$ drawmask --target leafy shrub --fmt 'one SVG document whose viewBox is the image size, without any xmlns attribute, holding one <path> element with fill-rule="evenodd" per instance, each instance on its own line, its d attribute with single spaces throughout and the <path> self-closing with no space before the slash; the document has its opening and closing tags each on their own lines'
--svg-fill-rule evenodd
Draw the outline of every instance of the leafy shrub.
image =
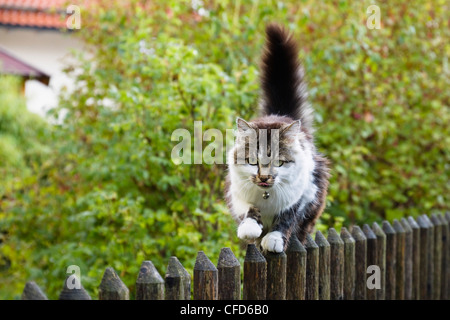
<svg viewBox="0 0 450 320">
<path fill-rule="evenodd" d="M 448 46 L 449 31 L 444 0 L 418 3 L 402 1 L 380 4 L 382 28 L 371 30 L 366 27 L 368 1 L 356 2 L 278 1 L 214 2 L 196 2 L 194 9 L 189 1 L 130 1 L 128 6 L 120 6 L 123 1 L 105 1 L 83 12 L 82 28 L 78 34 L 87 44 L 86 52 L 79 54 L 79 65 L 67 69 L 77 81 L 75 90 L 62 95 L 59 109 L 53 113 L 65 112 L 64 121 L 53 128 L 50 141 L 44 142 L 54 150 L 46 161 L 38 162 L 31 173 L 7 189 L 2 203 L 0 230 L 6 230 L 0 248 L 2 283 L 9 284 L 0 294 L 18 298 L 26 280 L 36 279 L 54 299 L 61 289 L 67 266 L 75 264 L 81 267 L 83 285 L 95 298 L 103 270 L 109 265 L 115 268 L 132 291 L 140 263 L 146 259 L 151 260 L 163 274 L 169 257 L 175 254 L 190 272 L 198 250 L 204 250 L 214 263 L 222 247 L 228 246 L 242 259 L 232 220 L 227 213 L 223 199 L 224 165 L 175 165 L 169 158 L 175 142 L 171 141 L 171 132 L 182 127 L 192 132 L 196 120 L 203 120 L 203 130 L 233 128 L 235 116 L 250 118 L 256 114 L 258 91 L 258 63 L 264 36 L 264 26 L 271 21 L 280 21 L 293 30 L 299 39 L 309 82 L 311 100 L 316 110 L 317 143 L 333 164 L 328 207 L 317 228 L 324 230 L 331 226 L 392 218 L 448 209 L 449 120 L 448 105 Z"/>
<path fill-rule="evenodd" d="M 0 175 L 1 173 L 0 196 L 4 192 L 7 185 L 13 184 L 16 180 L 29 174 L 36 161 L 42 162 L 49 150 L 45 145 L 45 138 L 50 131 L 45 121 L 38 116 L 29 112 L 26 108 L 25 98 L 20 94 L 21 86 L 21 82 L 19 78 L 10 76 L 0 75 L 0 82 Z"/>
</svg>

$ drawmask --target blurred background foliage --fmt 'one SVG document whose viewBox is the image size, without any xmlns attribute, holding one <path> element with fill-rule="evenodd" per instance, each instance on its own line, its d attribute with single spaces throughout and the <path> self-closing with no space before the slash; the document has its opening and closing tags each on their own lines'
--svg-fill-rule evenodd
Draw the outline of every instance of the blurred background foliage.
<svg viewBox="0 0 450 320">
<path fill-rule="evenodd" d="M 102 275 L 107 265 L 115 268 L 134 295 L 134 283 L 142 260 L 152 260 L 163 276 L 170 256 L 176 256 L 191 273 L 197 251 L 203 250 L 215 264 L 221 247 L 230 247 L 242 261 L 244 255 L 235 233 L 236 228 L 223 201 L 224 165 L 175 165 L 170 158 L 172 148 L 171 133 L 179 127 L 193 132 L 193 120 L 203 120 L 203 130 L 233 128 L 236 116 L 249 119 L 257 114 L 258 84 L 258 64 L 267 22 L 280 22 L 293 31 L 300 44 L 310 89 L 310 98 L 316 110 L 316 144 L 333 162 L 327 209 L 318 225 L 319 230 L 425 213 L 449 210 L 449 64 L 450 49 L 448 20 L 449 4 L 445 1 L 285 1 L 258 0 L 246 1 L 118 1 L 102 0 L 82 13 L 82 28 L 74 34 L 86 42 L 86 51 L 77 53 L 79 63 L 66 69 L 76 80 L 75 91 L 62 93 L 60 105 L 50 116 L 66 115 L 52 125 L 27 112 L 16 78 L 0 77 L 0 298 L 19 298 L 26 281 L 34 279 L 53 300 L 59 295 L 67 267 L 74 264 L 80 266 L 84 286 L 94 298 Z M 367 29 L 367 7 L 376 3 L 381 9 L 381 29 Z"/>
</svg>

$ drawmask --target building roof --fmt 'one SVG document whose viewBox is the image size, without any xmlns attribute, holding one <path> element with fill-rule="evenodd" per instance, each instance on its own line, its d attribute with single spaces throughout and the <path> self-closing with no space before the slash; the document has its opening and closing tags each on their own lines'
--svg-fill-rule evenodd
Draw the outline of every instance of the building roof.
<svg viewBox="0 0 450 320">
<path fill-rule="evenodd" d="M 0 0 L 0 26 L 26 27 L 31 28 L 60 29 L 66 27 L 66 19 L 65 4 L 69 1 L 65 0 Z"/>
<path fill-rule="evenodd" d="M 47 85 L 49 84 L 50 76 L 38 69 L 30 65 L 16 57 L 12 56 L 11 54 L 0 48 L 0 74 L 9 74 L 18 75 L 26 79 L 35 79 Z"/>
</svg>

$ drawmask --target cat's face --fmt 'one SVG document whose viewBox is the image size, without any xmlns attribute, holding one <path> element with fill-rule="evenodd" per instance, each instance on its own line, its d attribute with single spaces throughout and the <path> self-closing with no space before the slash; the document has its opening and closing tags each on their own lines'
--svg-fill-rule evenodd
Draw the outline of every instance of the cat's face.
<svg viewBox="0 0 450 320">
<path fill-rule="evenodd" d="M 300 143 L 302 136 L 299 121 L 289 122 L 284 118 L 276 117 L 263 119 L 264 121 L 247 122 L 241 119 L 237 119 L 237 134 L 235 146 L 231 152 L 232 159 L 229 166 L 233 166 L 233 170 L 239 177 L 242 182 L 250 182 L 262 189 L 268 189 L 281 184 L 285 184 L 297 174 L 302 149 Z"/>
</svg>

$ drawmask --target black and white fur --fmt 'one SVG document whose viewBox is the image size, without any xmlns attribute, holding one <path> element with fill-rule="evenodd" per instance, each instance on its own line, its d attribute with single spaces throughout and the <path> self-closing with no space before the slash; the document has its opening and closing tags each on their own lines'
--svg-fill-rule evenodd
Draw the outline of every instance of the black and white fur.
<svg viewBox="0 0 450 320">
<path fill-rule="evenodd" d="M 244 240 L 257 240 L 264 251 L 281 252 L 286 249 L 291 235 L 295 234 L 303 244 L 307 234 L 311 232 L 317 219 L 321 214 L 325 206 L 329 175 L 328 162 L 316 149 L 313 139 L 313 111 L 307 100 L 307 90 L 304 78 L 304 70 L 299 61 L 297 44 L 285 29 L 275 24 L 271 24 L 266 29 L 266 44 L 261 63 L 261 84 L 262 94 L 260 103 L 261 117 L 250 122 L 237 118 L 237 142 L 228 155 L 229 170 L 226 183 L 226 199 L 230 210 L 238 225 L 237 236 Z M 273 161 L 269 164 L 253 163 L 238 164 L 235 157 L 240 148 L 245 148 L 241 139 L 252 130 L 259 132 L 266 129 L 270 140 L 276 129 L 279 134 L 279 158 L 283 159 L 282 163 Z M 265 200 L 262 196 L 265 191 L 271 196 Z M 264 151 L 258 146 L 258 159 Z"/>
</svg>

